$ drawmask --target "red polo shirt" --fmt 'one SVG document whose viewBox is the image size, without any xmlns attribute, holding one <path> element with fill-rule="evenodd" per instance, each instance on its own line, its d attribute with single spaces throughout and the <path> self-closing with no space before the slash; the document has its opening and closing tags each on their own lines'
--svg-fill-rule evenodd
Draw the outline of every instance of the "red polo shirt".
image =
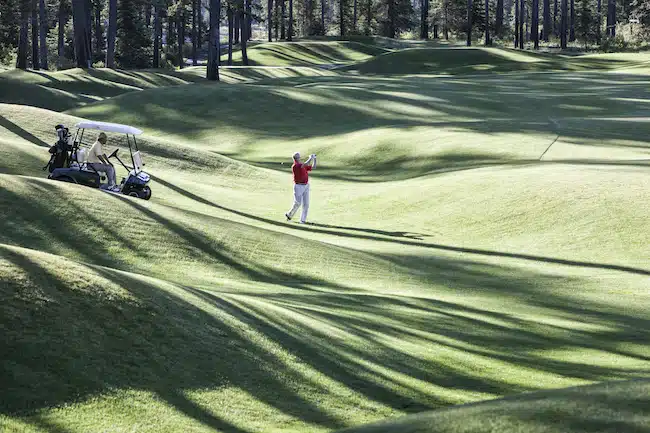
<svg viewBox="0 0 650 433">
<path fill-rule="evenodd" d="M 312 167 L 308 165 L 302 163 L 294 162 L 292 168 L 294 179 L 294 183 L 299 184 L 304 184 L 308 183 L 308 172 L 311 171 Z"/>
</svg>

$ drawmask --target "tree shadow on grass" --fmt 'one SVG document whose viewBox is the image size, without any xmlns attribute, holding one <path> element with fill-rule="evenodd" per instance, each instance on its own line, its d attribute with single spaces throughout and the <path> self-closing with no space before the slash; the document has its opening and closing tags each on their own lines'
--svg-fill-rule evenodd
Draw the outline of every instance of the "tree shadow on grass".
<svg viewBox="0 0 650 433">
<path fill-rule="evenodd" d="M 21 127 L 7 119 L 5 116 L 0 115 L 0 126 L 15 134 L 23 139 L 36 145 L 41 147 L 48 148 L 52 146 L 42 140 Z"/>
<path fill-rule="evenodd" d="M 374 236 L 361 233 L 352 233 L 324 228 L 314 225 L 301 226 L 258 216 L 217 204 L 162 179 L 155 177 L 155 181 L 186 197 L 203 204 L 260 222 L 276 226 L 286 227 L 301 231 L 314 231 L 328 235 L 384 242 L 390 242 L 404 245 L 420 247 L 443 251 L 464 253 L 482 256 L 487 256 L 509 258 L 567 266 L 619 271 L 640 275 L 650 275 L 650 269 L 639 268 L 625 265 L 591 262 L 515 253 L 489 250 L 474 248 L 462 247 L 389 237 Z M 371 229 L 363 229 L 366 231 Z"/>
<path fill-rule="evenodd" d="M 152 284 L 146 279 L 106 268 L 93 267 L 88 276 L 95 275 L 90 282 L 71 285 L 69 274 L 62 280 L 52 265 L 63 265 L 63 260 L 55 259 L 45 267 L 24 252 L 1 247 L 2 257 L 12 266 L 26 275 L 31 284 L 24 286 L 14 280 L 5 281 L 1 287 L 11 301 L 3 305 L 2 320 L 12 320 L 24 324 L 20 330 L 6 322 L 6 347 L 12 359 L 2 366 L 7 382 L 3 384 L 0 414 L 30 414 L 38 409 L 86 399 L 100 393 L 109 393 L 122 389 L 140 389 L 153 392 L 180 412 L 217 430 L 236 433 L 249 431 L 230 423 L 190 399 L 184 391 L 228 386 L 242 389 L 255 398 L 298 419 L 332 428 L 344 426 L 340 422 L 298 395 L 272 372 L 283 371 L 282 377 L 298 380 L 297 372 L 286 371 L 280 358 L 238 334 L 236 320 L 226 323 L 168 289 Z M 131 297 L 114 296 L 109 289 L 116 285 L 127 291 Z M 72 263 L 68 271 L 82 271 L 82 267 Z M 33 291 L 40 291 L 43 302 L 33 297 Z"/>
<path fill-rule="evenodd" d="M 434 425 L 436 432 L 445 433 L 457 432 L 459 427 L 468 432 L 486 432 L 486 419 L 490 425 L 499 425 L 502 431 L 521 431 L 557 433 L 608 432 L 649 433 L 648 425 L 650 401 L 647 395 L 650 388 L 650 380 L 627 380 L 548 391 L 544 391 L 484 402 L 467 404 L 431 412 L 403 417 L 381 423 L 342 430 L 337 433 L 386 433 L 398 431 L 408 433 L 420 433 L 429 432 Z"/>
<path fill-rule="evenodd" d="M 328 385 L 310 379 L 251 336 L 250 329 L 323 377 L 336 382 L 374 402 L 405 412 L 417 412 L 459 402 L 441 391 L 509 395 L 537 388 L 535 383 L 524 384 L 467 367 L 490 359 L 538 373 L 545 372 L 579 380 L 600 380 L 650 374 L 650 370 L 547 358 L 540 354 L 548 351 L 587 348 L 630 357 L 635 355 L 616 348 L 621 341 L 648 341 L 648 321 L 636 313 L 586 300 L 577 308 L 572 299 L 559 295 L 567 280 L 517 269 L 446 258 L 431 259 L 426 263 L 413 263 L 429 284 L 460 288 L 469 295 L 479 293 L 503 300 L 499 309 L 435 299 L 435 292 L 416 297 L 365 293 L 256 293 L 227 294 L 166 283 L 98 266 L 83 267 L 57 258 L 38 259 L 24 249 L 0 248 L 12 276 L 22 273 L 28 278 L 2 279 L 5 302 L 0 306 L 10 362 L 3 364 L 3 377 L 10 378 L 1 391 L 0 413 L 26 415 L 41 408 L 58 405 L 121 389 L 139 389 L 153 392 L 175 409 L 212 428 L 234 433 L 248 432 L 246 426 L 234 425 L 220 416 L 218 408 L 203 407 L 186 395 L 186 391 L 235 387 L 283 413 L 322 427 L 340 428 L 346 423 L 296 392 L 294 383 L 328 397 Z M 567 329 L 511 313 L 514 305 L 543 307 L 548 315 L 560 315 L 596 325 L 593 331 Z M 409 347 L 428 348 L 426 352 L 411 353 Z M 403 267 L 400 257 L 384 257 Z M 116 296 L 115 286 L 129 293 Z M 70 276 L 87 274 L 81 281 Z M 182 234 L 194 243 L 192 233 Z"/>
</svg>

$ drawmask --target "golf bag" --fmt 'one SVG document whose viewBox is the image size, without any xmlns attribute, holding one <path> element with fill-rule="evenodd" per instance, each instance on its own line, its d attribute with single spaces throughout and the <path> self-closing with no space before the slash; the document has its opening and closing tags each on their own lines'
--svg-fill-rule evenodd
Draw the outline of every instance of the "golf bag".
<svg viewBox="0 0 650 433">
<path fill-rule="evenodd" d="M 44 170 L 48 170 L 51 174 L 54 169 L 67 167 L 69 163 L 69 152 L 71 148 L 68 142 L 70 135 L 68 129 L 61 125 L 57 125 L 56 130 L 57 130 L 58 140 L 56 144 L 50 147 L 48 151 L 51 155 L 51 157 L 49 161 L 43 169 Z"/>
</svg>

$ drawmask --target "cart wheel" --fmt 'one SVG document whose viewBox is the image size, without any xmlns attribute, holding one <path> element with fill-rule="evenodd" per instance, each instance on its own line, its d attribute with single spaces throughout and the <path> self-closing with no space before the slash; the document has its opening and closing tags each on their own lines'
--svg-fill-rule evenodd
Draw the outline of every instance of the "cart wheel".
<svg viewBox="0 0 650 433">
<path fill-rule="evenodd" d="M 140 194 L 140 198 L 141 198 L 145 200 L 149 200 L 151 198 L 152 192 L 149 186 L 144 186 Z"/>
<path fill-rule="evenodd" d="M 132 191 L 128 193 L 128 196 L 139 198 L 139 194 L 135 191 Z"/>
</svg>

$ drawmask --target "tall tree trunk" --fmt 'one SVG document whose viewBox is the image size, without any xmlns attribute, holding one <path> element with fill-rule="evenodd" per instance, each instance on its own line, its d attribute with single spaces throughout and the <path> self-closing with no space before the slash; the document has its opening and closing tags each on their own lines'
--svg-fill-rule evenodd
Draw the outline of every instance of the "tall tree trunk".
<svg viewBox="0 0 650 433">
<path fill-rule="evenodd" d="M 281 4 L 281 13 L 280 20 L 281 24 L 280 39 L 285 41 L 286 37 L 286 25 L 285 27 L 286 21 L 286 0 L 280 0 Z"/>
<path fill-rule="evenodd" d="M 197 35 L 198 23 L 198 7 L 199 0 L 193 0 L 192 5 L 192 62 L 193 66 L 197 66 L 198 64 L 197 52 L 198 46 L 198 39 Z"/>
<path fill-rule="evenodd" d="M 90 64 L 92 64 L 94 56 L 93 55 L 93 34 L 94 32 L 93 27 L 92 4 L 92 0 L 86 0 L 86 10 L 85 8 L 88 37 L 88 49 Z"/>
<path fill-rule="evenodd" d="M 219 81 L 220 46 L 220 27 L 221 5 L 221 0 L 210 0 L 209 26 L 208 53 L 207 80 Z"/>
<path fill-rule="evenodd" d="M 268 0 L 267 5 L 267 22 L 268 38 L 268 42 L 272 42 L 273 36 L 272 31 L 273 33 L 273 0 Z"/>
<path fill-rule="evenodd" d="M 95 11 L 94 9 L 95 15 L 94 19 L 95 33 L 95 52 L 98 56 L 101 53 L 103 44 L 102 42 L 103 34 L 101 27 L 101 15 L 102 5 L 100 0 L 97 0 L 95 4 Z"/>
<path fill-rule="evenodd" d="M 489 27 L 490 29 L 489 12 L 489 0 L 485 0 L 485 45 L 487 46 L 491 45 L 490 32 Z"/>
<path fill-rule="evenodd" d="M 343 38 L 345 35 L 345 1 L 347 0 L 339 0 L 339 18 L 340 32 L 340 36 Z M 393 0 L 389 0 L 390 3 Z"/>
<path fill-rule="evenodd" d="M 115 44 L 117 28 L 117 0 L 108 0 L 109 4 L 108 25 L 107 33 L 106 62 L 106 67 L 114 69 L 115 67 Z M 168 45 L 170 40 L 167 40 Z"/>
<path fill-rule="evenodd" d="M 575 31 L 575 0 L 570 0 L 570 22 L 569 37 L 569 41 L 572 42 L 576 40 Z"/>
<path fill-rule="evenodd" d="M 184 66 L 183 48 L 184 42 L 184 31 L 185 25 L 183 8 L 179 7 L 177 10 L 177 48 L 178 64 L 181 70 Z"/>
<path fill-rule="evenodd" d="M 35 71 L 40 69 L 39 54 L 39 37 L 38 14 L 38 5 L 36 1 L 37 0 L 33 0 L 31 6 L 31 28 L 32 50 L 32 67 Z"/>
<path fill-rule="evenodd" d="M 326 34 L 325 20 L 326 6 L 326 0 L 321 0 L 321 25 L 323 33 L 324 34 Z"/>
<path fill-rule="evenodd" d="M 358 0 L 353 0 L 353 32 L 356 32 L 357 30 L 357 24 L 358 4 Z"/>
<path fill-rule="evenodd" d="M 562 15 L 560 19 L 560 48 L 566 49 L 567 45 L 566 37 L 568 20 L 569 8 L 566 0 L 562 0 Z"/>
<path fill-rule="evenodd" d="M 89 23 L 87 10 L 88 10 L 88 0 L 72 0 L 73 22 L 74 29 L 75 51 L 76 63 L 79 68 L 91 68 L 90 40 L 90 32 L 88 26 Z"/>
<path fill-rule="evenodd" d="M 534 49 L 539 49 L 539 0 L 532 0 L 531 35 L 533 39 L 534 45 Z"/>
<path fill-rule="evenodd" d="M 57 54 L 58 58 L 57 67 L 61 68 L 63 64 L 62 62 L 64 58 L 65 54 L 65 26 L 67 21 L 67 17 L 65 11 L 64 4 L 64 0 L 59 0 L 58 23 L 58 45 Z"/>
<path fill-rule="evenodd" d="M 520 8 L 520 0 L 515 0 L 515 23 L 514 42 L 514 46 L 515 48 L 519 48 L 519 36 L 520 20 L 519 22 L 520 16 L 519 10 Z"/>
<path fill-rule="evenodd" d="M 197 33 L 197 37 L 199 51 L 203 46 L 203 0 L 197 0 L 198 2 L 198 9 L 197 16 L 198 20 Z"/>
<path fill-rule="evenodd" d="M 520 17 L 519 22 L 520 20 L 519 35 L 519 47 L 520 49 L 524 49 L 524 39 L 525 7 L 525 0 L 521 0 L 520 3 Z"/>
<path fill-rule="evenodd" d="M 19 39 L 17 57 L 16 68 L 24 70 L 28 69 L 27 68 L 27 55 L 29 43 L 28 39 L 29 35 L 29 19 L 30 21 L 29 9 L 24 5 L 20 5 L 22 6 L 21 15 L 21 23 L 19 35 Z"/>
<path fill-rule="evenodd" d="M 521 0 L 524 4 L 524 15 L 523 19 L 525 23 L 525 28 L 524 39 L 527 43 L 528 42 L 530 41 L 529 22 L 529 11 L 527 7 L 526 0 Z"/>
<path fill-rule="evenodd" d="M 242 11 L 240 16 L 241 36 L 241 43 L 242 63 L 245 67 L 249 65 L 248 61 L 247 52 L 247 44 L 248 38 L 247 31 L 248 27 L 247 22 L 247 18 L 245 15 L 245 11 L 246 10 Z M 249 0 L 244 0 L 244 3 L 247 4 Z M 245 6 L 245 9 L 248 9 L 248 6 Z"/>
<path fill-rule="evenodd" d="M 428 21 L 429 17 L 429 0 L 421 0 L 421 27 L 420 38 L 425 40 L 429 39 L 429 25 Z"/>
<path fill-rule="evenodd" d="M 40 65 L 43 69 L 47 70 L 49 69 L 48 60 L 47 35 L 49 31 L 48 18 L 47 19 L 45 0 L 39 0 L 39 20 L 40 24 L 39 31 L 40 57 Z"/>
<path fill-rule="evenodd" d="M 557 35 L 561 34 L 560 33 L 558 25 L 559 4 L 559 0 L 554 0 L 554 4 L 553 23 L 553 32 Z"/>
<path fill-rule="evenodd" d="M 548 43 L 552 29 L 551 23 L 551 19 L 550 0 L 543 0 L 543 40 Z"/>
<path fill-rule="evenodd" d="M 153 53 L 153 68 L 160 68 L 160 51 L 161 35 L 162 31 L 161 26 L 161 22 L 159 6 L 155 5 L 153 10 L 154 16 L 154 30 Z"/>
<path fill-rule="evenodd" d="M 608 4 L 607 27 L 607 35 L 611 37 L 616 37 L 616 0 L 609 0 Z"/>
<path fill-rule="evenodd" d="M 145 5 L 145 23 L 147 27 L 148 30 L 151 29 L 151 22 L 152 12 L 153 6 L 151 1 L 147 1 Z"/>
<path fill-rule="evenodd" d="M 472 40 L 472 19 L 473 5 L 473 1 L 471 0 L 467 0 L 467 40 L 466 44 L 467 46 L 471 46 Z"/>
<path fill-rule="evenodd" d="M 251 1 L 253 0 L 247 0 L 246 3 L 246 18 L 245 22 L 247 27 L 246 32 L 247 41 L 250 41 L 252 38 L 252 24 L 253 16 L 251 10 Z"/>
<path fill-rule="evenodd" d="M 449 35 L 448 14 L 448 1 L 450 0 L 443 0 L 444 4 L 443 3 L 444 13 L 444 34 L 445 40 L 449 40 Z"/>
<path fill-rule="evenodd" d="M 232 7 L 228 4 L 227 8 L 228 30 L 228 54 L 227 65 L 232 67 L 233 37 L 234 39 L 234 16 Z"/>
<path fill-rule="evenodd" d="M 504 0 L 497 0 L 496 5 L 495 29 L 495 33 L 497 37 L 501 36 L 503 31 L 504 9 Z"/>
<path fill-rule="evenodd" d="M 241 15 L 242 11 L 235 11 L 234 14 L 233 38 L 234 45 L 240 43 L 240 37 Z M 242 2 L 242 6 L 243 8 L 243 4 Z"/>
<path fill-rule="evenodd" d="M 288 41 L 292 41 L 293 37 L 293 0 L 289 0 L 289 22 L 287 39 Z"/>
</svg>

